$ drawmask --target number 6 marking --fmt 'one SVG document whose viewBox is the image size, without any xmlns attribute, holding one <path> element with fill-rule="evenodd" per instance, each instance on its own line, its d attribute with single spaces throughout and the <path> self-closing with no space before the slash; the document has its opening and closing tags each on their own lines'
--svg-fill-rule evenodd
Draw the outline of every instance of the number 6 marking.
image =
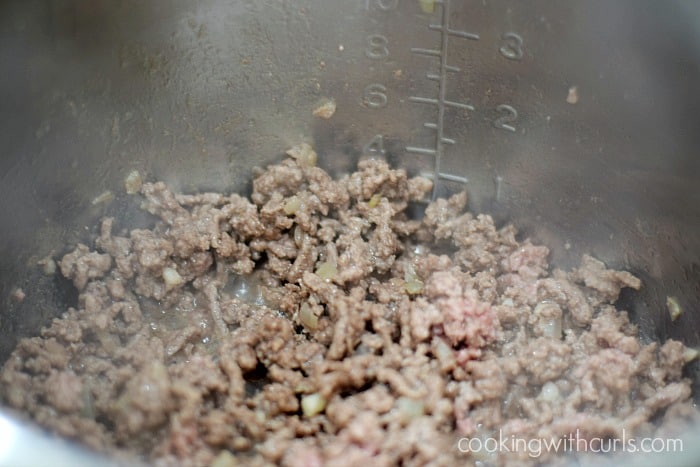
<svg viewBox="0 0 700 467">
<path fill-rule="evenodd" d="M 376 109 L 382 108 L 386 106 L 388 102 L 387 89 L 384 85 L 376 83 L 367 86 L 364 91 L 364 96 L 363 100 L 364 104 L 371 108 Z"/>
</svg>

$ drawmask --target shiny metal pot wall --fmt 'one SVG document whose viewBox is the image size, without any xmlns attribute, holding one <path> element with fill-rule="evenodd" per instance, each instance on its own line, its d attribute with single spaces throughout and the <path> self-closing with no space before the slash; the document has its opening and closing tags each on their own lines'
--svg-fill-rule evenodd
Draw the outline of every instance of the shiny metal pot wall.
<svg viewBox="0 0 700 467">
<path fill-rule="evenodd" d="M 644 292 L 622 296 L 646 338 L 679 338 L 689 345 L 700 344 L 700 171 L 698 119 L 700 108 L 700 8 L 696 2 L 596 1 L 509 1 L 327 0 L 203 1 L 25 0 L 0 4 L 1 113 L 0 148 L 0 296 L 2 301 L 0 355 L 4 361 L 18 337 L 32 334 L 58 311 L 54 303 L 73 299 L 62 284 L 39 274 L 34 262 L 50 253 L 60 254 L 64 245 L 87 238 L 100 215 L 113 214 L 139 220 L 120 194 L 123 177 L 133 168 L 182 190 L 214 189 L 246 192 L 253 167 L 273 161 L 289 146 L 303 140 L 314 143 L 324 167 L 338 174 L 349 169 L 362 154 L 383 155 L 394 165 L 437 176 L 436 196 L 467 187 L 472 210 L 491 213 L 500 223 L 510 219 L 527 235 L 551 246 L 554 265 L 571 268 L 585 251 L 616 267 L 627 268 L 644 279 Z M 335 99 L 338 111 L 328 120 L 312 117 L 312 109 L 327 97 Z M 666 296 L 675 296 L 687 312 L 672 323 L 665 308 Z M 28 293 L 20 305 L 9 298 L 18 285 Z M 107 190 L 117 195 L 111 202 L 99 202 Z"/>
</svg>

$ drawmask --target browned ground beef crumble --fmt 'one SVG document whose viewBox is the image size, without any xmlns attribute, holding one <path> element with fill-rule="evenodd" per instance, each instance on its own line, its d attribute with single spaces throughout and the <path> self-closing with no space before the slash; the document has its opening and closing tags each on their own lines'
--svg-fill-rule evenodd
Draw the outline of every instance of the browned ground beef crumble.
<svg viewBox="0 0 700 467">
<path fill-rule="evenodd" d="M 79 307 L 69 309 L 36 337 L 22 340 L 2 369 L 0 393 L 3 403 L 59 434 L 123 459 L 139 458 L 157 466 L 258 465 L 313 466 L 470 465 L 477 461 L 500 465 L 566 460 L 546 451 L 535 459 L 526 452 L 464 453 L 457 448 L 459 438 L 510 436 L 526 439 L 561 438 L 576 433 L 589 438 L 675 433 L 696 417 L 689 381 L 682 378 L 682 366 L 695 355 L 677 341 L 642 345 L 626 313 L 613 307 L 622 287 L 640 288 L 640 281 L 631 274 L 607 269 L 602 262 L 585 255 L 578 269 L 566 272 L 548 267 L 548 248 L 517 240 L 514 227 L 496 228 L 490 216 L 465 213 L 465 193 L 430 203 L 421 221 L 406 216 L 408 203 L 423 199 L 433 186 L 427 178 L 412 178 L 380 161 L 361 161 L 356 172 L 337 180 L 301 158 L 289 158 L 256 174 L 250 199 L 234 194 L 175 195 L 162 183 L 147 183 L 142 186 L 143 208 L 159 219 L 152 228 L 114 233 L 112 218 L 105 218 L 92 248 L 81 244 L 61 259 L 60 270 L 79 290 Z"/>
</svg>

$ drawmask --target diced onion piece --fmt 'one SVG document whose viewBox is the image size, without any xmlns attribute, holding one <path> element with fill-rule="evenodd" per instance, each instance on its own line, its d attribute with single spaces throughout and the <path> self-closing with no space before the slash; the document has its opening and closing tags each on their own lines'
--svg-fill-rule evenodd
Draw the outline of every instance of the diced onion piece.
<svg viewBox="0 0 700 467">
<path fill-rule="evenodd" d="M 562 333 L 562 316 L 558 305 L 550 302 L 541 302 L 534 309 L 533 313 L 541 319 L 542 327 L 541 325 L 542 333 L 545 337 L 549 337 L 557 339 L 561 339 Z"/>
<path fill-rule="evenodd" d="M 48 256 L 37 262 L 37 264 L 42 267 L 43 273 L 48 276 L 54 275 L 57 269 L 56 262 L 50 257 L 52 256 Z"/>
<path fill-rule="evenodd" d="M 419 0 L 419 4 L 421 8 L 421 10 L 425 13 L 433 13 L 435 10 L 435 6 L 436 0 Z"/>
<path fill-rule="evenodd" d="M 287 151 L 287 154 L 297 160 L 300 164 L 304 166 L 311 167 L 315 166 L 317 161 L 317 155 L 311 146 L 307 143 L 300 143 L 302 144 L 293 147 Z"/>
<path fill-rule="evenodd" d="M 337 274 L 337 267 L 333 264 L 329 262 L 323 262 L 318 265 L 316 270 L 316 274 L 322 279 L 327 282 L 328 282 L 335 278 Z"/>
<path fill-rule="evenodd" d="M 294 230 L 293 233 L 294 242 L 298 248 L 301 248 L 305 239 L 306 235 L 305 233 L 299 225 L 297 225 Z"/>
<path fill-rule="evenodd" d="M 93 199 L 91 202 L 92 205 L 104 204 L 108 204 L 112 202 L 114 200 L 114 196 L 112 192 L 108 190 L 102 193 Z"/>
<path fill-rule="evenodd" d="M 131 194 L 135 194 L 139 192 L 142 186 L 142 179 L 141 174 L 136 170 L 132 170 L 126 177 L 124 181 L 124 185 L 125 187 L 126 193 Z"/>
<path fill-rule="evenodd" d="M 404 420 L 410 420 L 422 416 L 424 413 L 424 406 L 423 402 L 411 398 L 405 397 L 399 397 L 396 402 L 399 413 Z"/>
<path fill-rule="evenodd" d="M 324 98 L 319 102 L 318 106 L 314 109 L 312 113 L 314 116 L 326 119 L 330 119 L 334 114 L 336 110 L 336 103 L 334 99 L 330 98 Z"/>
<path fill-rule="evenodd" d="M 10 296 L 12 300 L 18 303 L 22 302 L 26 297 L 26 293 L 22 290 L 24 289 L 18 287 L 18 288 L 14 289 Z"/>
<path fill-rule="evenodd" d="M 302 324 L 307 328 L 311 330 L 316 330 L 318 327 L 318 317 L 314 313 L 308 303 L 304 302 L 300 308 L 299 314 L 299 318 Z"/>
<path fill-rule="evenodd" d="M 381 195 L 377 194 L 373 194 L 368 203 L 368 207 L 371 208 L 375 208 L 379 203 L 381 199 Z"/>
<path fill-rule="evenodd" d="M 552 318 L 544 321 L 542 329 L 544 337 L 549 337 L 553 338 L 560 339 L 562 335 L 562 322 L 561 318 Z"/>
<path fill-rule="evenodd" d="M 451 372 L 457 363 L 455 350 L 443 339 L 439 337 L 434 337 L 432 344 L 432 352 L 437 359 L 439 364 L 440 371 L 444 374 Z"/>
<path fill-rule="evenodd" d="M 700 354 L 700 353 L 697 349 L 691 348 L 686 347 L 683 353 L 684 360 L 687 364 L 688 363 L 696 359 Z"/>
<path fill-rule="evenodd" d="M 167 288 L 169 289 L 177 286 L 183 284 L 184 280 L 178 272 L 173 268 L 165 268 L 163 271 L 162 276 Z"/>
<path fill-rule="evenodd" d="M 301 200 L 298 196 L 294 195 L 287 200 L 283 207 L 283 209 L 286 215 L 293 215 L 298 211 L 302 204 Z"/>
<path fill-rule="evenodd" d="M 578 103 L 579 99 L 578 88 L 577 86 L 571 86 L 568 91 L 566 102 L 573 105 Z"/>
<path fill-rule="evenodd" d="M 443 340 L 438 338 L 436 345 L 436 353 L 439 360 L 446 360 L 454 358 L 454 352 L 452 348 Z"/>
<path fill-rule="evenodd" d="M 404 277 L 405 283 L 404 285 L 406 292 L 412 295 L 421 293 L 423 289 L 424 284 L 416 273 L 411 264 L 409 264 L 405 272 Z"/>
<path fill-rule="evenodd" d="M 231 452 L 227 450 L 222 450 L 219 454 L 212 462 L 209 467 L 234 467 L 239 464 L 237 463 L 236 459 Z"/>
<path fill-rule="evenodd" d="M 672 321 L 674 321 L 683 313 L 683 309 L 679 302 L 677 298 L 672 296 L 667 296 L 666 303 Z"/>
<path fill-rule="evenodd" d="M 408 294 L 413 295 L 420 294 L 423 290 L 424 285 L 422 281 L 418 280 L 412 280 L 410 281 L 406 281 L 405 284 L 405 289 Z"/>
<path fill-rule="evenodd" d="M 327 402 L 323 396 L 319 393 L 314 393 L 312 394 L 303 396 L 301 400 L 301 404 L 302 412 L 305 417 L 312 417 L 324 411 Z"/>
</svg>

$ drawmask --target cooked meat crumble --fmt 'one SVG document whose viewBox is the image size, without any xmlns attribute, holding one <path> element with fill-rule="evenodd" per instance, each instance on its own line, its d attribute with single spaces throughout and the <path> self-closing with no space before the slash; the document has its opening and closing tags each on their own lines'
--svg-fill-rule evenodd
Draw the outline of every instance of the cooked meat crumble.
<svg viewBox="0 0 700 467">
<path fill-rule="evenodd" d="M 161 182 L 138 184 L 143 208 L 156 217 L 152 228 L 115 232 L 116 220 L 103 218 L 100 233 L 91 246 L 78 244 L 57 265 L 79 292 L 78 308 L 70 308 L 34 338 L 23 339 L 2 368 L 0 393 L 3 403 L 59 434 L 124 460 L 137 458 L 158 466 L 259 465 L 312 466 L 469 465 L 478 461 L 501 465 L 556 461 L 556 452 L 473 452 L 458 449 L 460 439 L 511 436 L 526 439 L 563 438 L 575 433 L 585 437 L 641 436 L 677 429 L 697 417 L 681 368 L 697 354 L 678 342 L 642 344 L 625 311 L 613 307 L 623 286 L 639 289 L 642 283 L 630 273 L 611 270 L 591 256 L 582 257 L 580 268 L 567 272 L 549 267 L 547 247 L 517 240 L 514 226 L 496 227 L 490 216 L 466 213 L 466 193 L 430 203 L 419 221 L 405 214 L 409 203 L 422 200 L 433 184 L 376 160 L 360 161 L 357 171 L 336 181 L 316 165 L 312 148 L 303 145 L 289 152 L 293 156 L 256 174 L 250 199 L 232 193 L 175 194 Z"/>
</svg>

